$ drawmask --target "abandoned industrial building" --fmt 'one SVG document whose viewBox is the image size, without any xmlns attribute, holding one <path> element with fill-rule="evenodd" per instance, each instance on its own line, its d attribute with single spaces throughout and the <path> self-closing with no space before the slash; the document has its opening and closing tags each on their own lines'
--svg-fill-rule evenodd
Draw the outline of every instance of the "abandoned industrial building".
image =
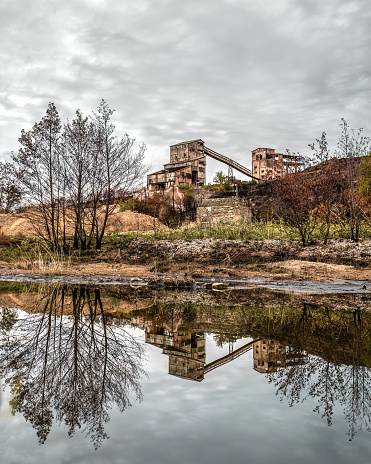
<svg viewBox="0 0 371 464">
<path fill-rule="evenodd" d="M 148 175 L 147 178 L 147 184 L 148 194 L 164 189 L 172 185 L 177 186 L 182 184 L 195 185 L 204 185 L 206 176 L 206 157 L 204 151 L 204 142 L 200 139 L 198 139 L 170 146 L 170 163 L 164 164 L 164 169 Z"/>
<path fill-rule="evenodd" d="M 277 153 L 271 148 L 258 148 L 252 151 L 252 170 L 225 156 L 205 146 L 205 142 L 201 138 L 178 143 L 170 146 L 170 161 L 164 165 L 162 170 L 147 175 L 147 186 L 138 194 L 138 198 L 148 198 L 155 194 L 163 195 L 164 200 L 172 201 L 173 209 L 183 210 L 184 186 L 193 186 L 193 196 L 197 209 L 195 216 L 195 221 L 211 223 L 220 221 L 225 222 L 230 222 L 234 220 L 242 220 L 247 221 L 251 220 L 251 209 L 246 198 L 242 198 L 235 189 L 234 198 L 229 195 L 202 188 L 206 183 L 206 160 L 208 156 L 221 162 L 228 166 L 228 180 L 234 180 L 233 170 L 237 171 L 258 182 L 271 180 L 282 176 L 291 170 L 296 170 L 300 163 L 295 155 Z"/>
<path fill-rule="evenodd" d="M 263 180 L 271 180 L 283 176 L 287 171 L 294 170 L 300 166 L 300 161 L 298 160 L 296 155 L 288 154 L 275 153 L 275 149 L 267 148 L 258 148 L 252 151 L 252 170 L 254 177 Z"/>
<path fill-rule="evenodd" d="M 233 160 L 205 146 L 205 142 L 201 139 L 196 139 L 183 142 L 170 146 L 170 162 L 164 165 L 162 170 L 152 173 L 147 176 L 147 193 L 150 197 L 152 193 L 164 191 L 167 188 L 173 186 L 187 185 L 200 186 L 204 185 L 206 181 L 206 157 L 209 156 L 227 165 L 228 167 L 228 177 L 233 178 L 233 169 L 257 181 L 272 179 L 283 176 L 290 168 L 295 168 L 300 164 L 295 155 L 275 153 L 275 149 L 267 148 L 258 148 L 252 151 L 252 171 Z"/>
</svg>

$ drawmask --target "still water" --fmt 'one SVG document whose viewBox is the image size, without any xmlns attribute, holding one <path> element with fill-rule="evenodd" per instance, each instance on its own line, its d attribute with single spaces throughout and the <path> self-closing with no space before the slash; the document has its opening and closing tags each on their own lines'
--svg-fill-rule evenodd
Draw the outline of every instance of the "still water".
<svg viewBox="0 0 371 464">
<path fill-rule="evenodd" d="M 48 286 L 2 283 L 0 287 L 0 363 L 2 382 L 0 406 L 0 464 L 27 463 L 225 463 L 360 463 L 371 462 L 371 313 L 367 312 L 368 298 L 339 299 L 342 308 L 348 303 L 348 310 L 331 311 L 337 296 L 318 301 L 312 295 L 307 301 L 264 291 L 233 294 L 225 292 L 169 292 L 144 289 L 100 288 L 57 285 Z"/>
</svg>

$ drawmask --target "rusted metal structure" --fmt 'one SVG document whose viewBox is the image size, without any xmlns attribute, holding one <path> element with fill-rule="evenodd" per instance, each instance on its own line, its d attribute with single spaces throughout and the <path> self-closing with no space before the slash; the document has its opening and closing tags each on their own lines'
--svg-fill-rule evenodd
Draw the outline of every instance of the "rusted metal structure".
<svg viewBox="0 0 371 464">
<path fill-rule="evenodd" d="M 227 164 L 229 173 L 233 173 L 233 169 L 234 169 L 247 176 L 253 178 L 251 179 L 260 180 L 254 176 L 251 171 L 251 170 L 245 167 L 233 160 L 225 156 L 220 154 L 209 148 L 205 147 L 205 154 L 213 158 L 226 164 Z M 229 174 L 229 177 L 232 177 L 232 174 Z"/>
</svg>

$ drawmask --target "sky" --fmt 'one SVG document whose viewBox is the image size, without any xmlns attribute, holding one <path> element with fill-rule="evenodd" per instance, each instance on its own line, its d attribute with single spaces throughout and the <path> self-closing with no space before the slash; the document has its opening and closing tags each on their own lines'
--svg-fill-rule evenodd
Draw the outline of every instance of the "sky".
<svg viewBox="0 0 371 464">
<path fill-rule="evenodd" d="M 371 134 L 371 2 L 366 0 L 65 0 L 0 0 L 0 109 L 0 160 L 9 159 L 11 151 L 19 150 L 18 138 L 22 129 L 28 130 L 43 117 L 49 102 L 54 102 L 63 121 L 73 118 L 77 108 L 89 115 L 104 98 L 115 111 L 114 120 L 118 136 L 126 133 L 147 146 L 145 161 L 153 172 L 169 161 L 169 146 L 183 141 L 202 138 L 207 146 L 251 168 L 251 151 L 258 147 L 268 147 L 282 153 L 286 149 L 306 155 L 310 153 L 308 145 L 326 131 L 331 148 L 335 148 L 340 132 L 339 125 L 343 117 L 354 130 L 363 127 L 365 136 Z M 214 160 L 207 160 L 207 181 L 211 182 L 215 171 L 228 168 Z"/>
</svg>

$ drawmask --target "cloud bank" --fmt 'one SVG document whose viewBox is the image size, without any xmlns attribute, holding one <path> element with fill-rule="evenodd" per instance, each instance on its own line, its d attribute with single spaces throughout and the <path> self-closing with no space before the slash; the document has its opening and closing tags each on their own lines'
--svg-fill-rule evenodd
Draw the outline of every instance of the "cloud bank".
<svg viewBox="0 0 371 464">
<path fill-rule="evenodd" d="M 128 133 L 147 145 L 147 160 L 155 171 L 168 161 L 168 146 L 184 140 L 202 138 L 208 146 L 248 166 L 251 162 L 251 151 L 259 146 L 308 152 L 308 144 L 318 138 L 323 130 L 327 131 L 330 143 L 334 146 L 339 134 L 338 124 L 343 116 L 353 128 L 364 127 L 366 135 L 371 135 L 370 113 L 371 89 L 371 3 L 367 0 L 287 0 L 258 2 L 250 0 L 127 0 L 120 2 L 113 0 L 22 0 L 18 2 L 3 0 L 0 5 L 0 23 L 2 34 L 0 49 L 0 105 L 2 117 L 0 121 L 0 158 L 4 159 L 19 146 L 17 140 L 22 128 L 27 130 L 44 115 L 48 102 L 54 101 L 63 119 L 72 118 L 77 107 L 87 114 L 95 109 L 103 97 L 116 110 L 115 119 L 118 134 Z M 214 161 L 209 161 L 208 181 L 217 169 L 226 168 Z"/>
</svg>

